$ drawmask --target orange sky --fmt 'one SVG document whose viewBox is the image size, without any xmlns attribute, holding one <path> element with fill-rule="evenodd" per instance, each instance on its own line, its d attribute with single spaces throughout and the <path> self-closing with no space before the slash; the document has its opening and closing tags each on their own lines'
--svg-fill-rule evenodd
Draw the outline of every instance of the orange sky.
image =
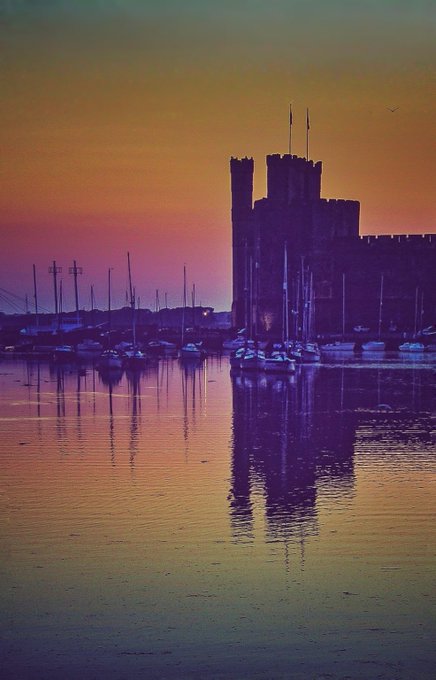
<svg viewBox="0 0 436 680">
<path fill-rule="evenodd" d="M 323 196 L 361 200 L 361 233 L 418 233 L 435 231 L 434 170 L 436 8 L 432 2 L 316 0 L 226 1 L 199 0 L 148 2 L 136 0 L 75 0 L 15 0 L 4 7 L 1 27 L 3 98 L 1 109 L 2 176 L 0 195 L 2 241 L 0 287 L 21 294 L 32 294 L 32 263 L 37 264 L 41 304 L 52 308 L 51 283 L 46 269 L 54 258 L 63 269 L 66 308 L 73 306 L 72 277 L 66 273 L 74 258 L 84 269 L 81 285 L 81 305 L 89 307 L 89 285 L 94 282 L 99 306 L 105 306 L 106 268 L 113 266 L 115 300 L 123 302 L 127 275 L 126 250 L 131 252 L 135 284 L 143 306 L 152 306 L 156 287 L 167 292 L 170 306 L 181 302 L 183 263 L 187 265 L 189 283 L 195 282 L 200 301 L 220 309 L 229 309 L 231 284 L 229 156 L 255 156 L 257 199 L 265 194 L 265 155 L 287 151 L 288 102 L 294 103 L 293 152 L 305 155 L 305 107 L 309 105 L 311 121 L 310 157 L 324 162 Z"/>
</svg>

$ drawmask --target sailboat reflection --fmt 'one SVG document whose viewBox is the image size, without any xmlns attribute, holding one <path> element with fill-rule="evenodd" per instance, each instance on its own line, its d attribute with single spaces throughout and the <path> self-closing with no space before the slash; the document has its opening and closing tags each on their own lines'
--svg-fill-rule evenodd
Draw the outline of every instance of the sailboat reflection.
<svg viewBox="0 0 436 680">
<path fill-rule="evenodd" d="M 93 370 L 94 382 L 96 373 L 97 374 L 102 384 L 108 388 L 108 400 L 109 434 L 109 446 L 111 462 L 112 466 L 115 466 L 116 459 L 115 458 L 115 426 L 114 419 L 113 396 L 113 388 L 119 384 L 123 376 L 123 369 L 113 369 L 105 371 L 98 371 L 94 368 Z M 94 383 L 94 395 L 95 393 L 95 381 Z"/>
<path fill-rule="evenodd" d="M 129 438 L 129 461 L 132 471 L 134 467 L 136 455 L 138 448 L 138 441 L 140 432 L 141 416 L 141 371 L 128 370 L 126 374 L 129 391 L 131 406 L 130 435 Z"/>
<path fill-rule="evenodd" d="M 206 384 L 206 363 L 187 362 L 182 364 L 180 368 L 182 388 L 183 416 L 183 436 L 186 442 L 189 437 L 189 428 L 195 429 L 197 415 L 201 414 L 205 402 L 206 394 L 205 388 Z"/>
<path fill-rule="evenodd" d="M 123 369 L 113 368 L 109 370 L 99 370 L 98 374 L 103 385 L 111 387 L 118 385 L 120 383 L 123 376 Z"/>
<path fill-rule="evenodd" d="M 339 373 L 324 374 L 321 382 L 318 367 L 304 367 L 295 381 L 258 376 L 235 376 L 232 380 L 233 402 L 233 451 L 230 502 L 230 513 L 233 535 L 238 540 L 250 539 L 254 536 L 255 506 L 263 503 L 266 523 L 266 537 L 268 541 L 301 542 L 304 537 L 317 534 L 317 498 L 319 485 L 328 480 L 335 494 L 344 495 L 353 489 L 353 448 L 356 426 L 354 415 L 341 410 L 341 386 Z"/>
</svg>

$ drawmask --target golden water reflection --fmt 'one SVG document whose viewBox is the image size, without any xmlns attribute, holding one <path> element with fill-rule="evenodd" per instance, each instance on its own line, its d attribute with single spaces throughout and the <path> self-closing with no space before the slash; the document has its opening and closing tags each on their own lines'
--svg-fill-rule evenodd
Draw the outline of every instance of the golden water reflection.
<svg viewBox="0 0 436 680">
<path fill-rule="evenodd" d="M 6 647 L 1 660 L 11 677 L 193 677 L 306 677 L 326 672 L 352 676 L 359 658 L 387 677 L 425 677 L 433 663 L 434 606 L 432 541 L 436 460 L 434 438 L 434 365 L 356 364 L 305 366 L 287 379 L 229 374 L 228 358 L 213 357 L 199 365 L 183 365 L 174 359 L 148 365 L 143 372 L 99 374 L 91 365 L 54 366 L 45 363 L 3 362 L 0 368 L 0 444 L 4 521 L 0 533 L 6 568 L 1 590 Z M 357 677 L 369 677 L 366 665 Z"/>
</svg>

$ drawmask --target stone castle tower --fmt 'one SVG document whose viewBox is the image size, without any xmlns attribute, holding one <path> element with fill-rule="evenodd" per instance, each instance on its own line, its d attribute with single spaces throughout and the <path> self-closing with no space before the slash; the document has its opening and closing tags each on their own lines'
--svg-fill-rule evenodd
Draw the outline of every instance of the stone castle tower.
<svg viewBox="0 0 436 680">
<path fill-rule="evenodd" d="M 426 321 L 433 323 L 435 312 L 435 238 L 430 235 L 414 237 L 359 237 L 359 201 L 321 198 L 322 163 L 288 154 L 267 156 L 267 196 L 253 203 L 254 162 L 252 158 L 231 159 L 233 279 L 233 300 L 232 307 L 233 325 L 238 328 L 249 326 L 253 334 L 277 333 L 282 323 L 284 250 L 286 246 L 288 265 L 288 292 L 291 318 L 291 333 L 298 336 L 301 310 L 304 301 L 303 287 L 310 276 L 312 293 L 313 333 L 334 333 L 342 327 L 342 280 L 346 274 L 349 315 L 348 325 L 363 323 L 375 328 L 378 311 L 378 294 L 381 272 L 386 274 L 386 291 L 391 296 L 386 310 L 390 324 L 407 326 L 411 312 L 404 304 L 404 296 L 414 300 L 417 286 L 425 300 Z M 401 292 L 394 303 L 396 289 Z"/>
</svg>

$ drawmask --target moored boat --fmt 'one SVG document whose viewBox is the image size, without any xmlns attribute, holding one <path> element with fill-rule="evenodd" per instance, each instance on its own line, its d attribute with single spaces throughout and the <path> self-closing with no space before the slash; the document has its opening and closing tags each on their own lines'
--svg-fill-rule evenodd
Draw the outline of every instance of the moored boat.
<svg viewBox="0 0 436 680">
<path fill-rule="evenodd" d="M 399 347 L 399 351 L 404 352 L 422 352 L 426 349 L 425 348 L 424 344 L 419 342 L 408 342 L 401 344 Z"/>
<path fill-rule="evenodd" d="M 54 348 L 53 353 L 53 358 L 57 361 L 71 361 L 77 357 L 76 351 L 73 346 L 69 345 L 59 345 Z"/>
<path fill-rule="evenodd" d="M 373 340 L 362 344 L 362 350 L 365 351 L 371 351 L 380 352 L 385 350 L 385 344 L 383 341 L 377 340 L 378 341 Z"/>
<path fill-rule="evenodd" d="M 95 340 L 91 339 L 84 339 L 83 341 L 77 344 L 77 353 L 85 355 L 91 354 L 102 353 L 103 347 L 101 343 Z"/>
<path fill-rule="evenodd" d="M 261 350 L 249 349 L 244 352 L 240 361 L 240 366 L 241 370 L 263 370 L 265 366 L 265 353 Z"/>
<path fill-rule="evenodd" d="M 303 345 L 301 349 L 301 361 L 311 363 L 319 362 L 321 359 L 321 354 L 319 349 L 316 343 L 310 343 L 308 342 Z"/>
<path fill-rule="evenodd" d="M 124 356 L 126 365 L 130 368 L 140 368 L 145 366 L 147 361 L 147 355 L 138 348 L 134 348 L 126 351 Z"/>
<path fill-rule="evenodd" d="M 108 349 L 101 354 L 99 358 L 97 366 L 99 370 L 115 369 L 119 369 L 123 367 L 123 358 L 116 350 Z"/>
<path fill-rule="evenodd" d="M 350 352 L 354 351 L 355 347 L 355 342 L 334 341 L 336 342 L 324 344 L 320 348 L 321 352 Z"/>
<path fill-rule="evenodd" d="M 302 362 L 302 345 L 299 341 L 290 342 L 286 343 L 287 353 L 289 357 L 297 362 Z"/>
<path fill-rule="evenodd" d="M 362 350 L 365 352 L 383 352 L 385 349 L 385 342 L 381 341 L 382 321 L 383 300 L 384 280 L 384 276 L 382 273 L 380 283 L 379 311 L 378 336 L 378 340 L 371 340 L 362 344 Z"/>
<path fill-rule="evenodd" d="M 247 340 L 243 337 L 239 336 L 238 337 L 230 340 L 224 340 L 222 346 L 223 350 L 227 350 L 234 351 L 246 347 L 254 347 L 254 340 Z"/>
<path fill-rule="evenodd" d="M 147 354 L 157 357 L 167 355 L 171 355 L 177 352 L 177 347 L 175 343 L 163 340 L 152 340 L 147 343 L 146 348 Z"/>
<path fill-rule="evenodd" d="M 185 360 L 200 360 L 206 358 L 206 353 L 204 349 L 200 345 L 193 343 L 186 343 L 180 350 L 179 355 L 180 359 Z"/>
<path fill-rule="evenodd" d="M 233 352 L 230 357 L 230 365 L 232 369 L 240 369 L 241 360 L 243 357 L 246 351 L 247 351 L 245 347 L 241 347 Z"/>
<path fill-rule="evenodd" d="M 288 357 L 285 352 L 279 351 L 273 351 L 270 356 L 265 357 L 264 370 L 267 372 L 272 373 L 289 374 L 295 372 L 295 360 Z"/>
</svg>

